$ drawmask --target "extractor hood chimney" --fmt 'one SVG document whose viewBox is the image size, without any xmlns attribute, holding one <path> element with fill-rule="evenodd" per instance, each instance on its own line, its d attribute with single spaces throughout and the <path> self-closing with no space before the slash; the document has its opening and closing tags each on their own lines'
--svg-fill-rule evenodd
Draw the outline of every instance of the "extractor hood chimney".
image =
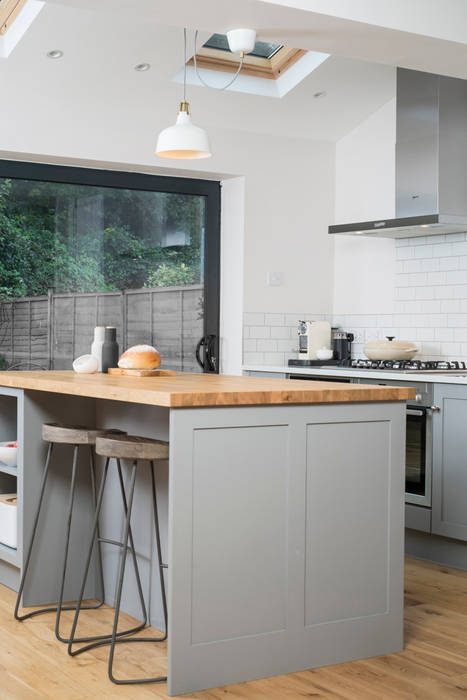
<svg viewBox="0 0 467 700">
<path fill-rule="evenodd" d="M 467 80 L 459 79 L 405 69 L 397 68 L 396 178 L 396 218 L 329 226 L 328 232 L 332 234 L 360 234 L 372 236 L 400 238 L 467 231 Z"/>
</svg>

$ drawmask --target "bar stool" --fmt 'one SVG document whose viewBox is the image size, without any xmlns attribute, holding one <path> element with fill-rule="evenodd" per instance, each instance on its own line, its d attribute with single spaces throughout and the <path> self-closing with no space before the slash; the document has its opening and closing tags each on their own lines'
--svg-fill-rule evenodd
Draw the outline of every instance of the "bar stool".
<svg viewBox="0 0 467 700">
<path fill-rule="evenodd" d="M 106 458 L 102 480 L 100 487 L 90 544 L 79 599 L 77 604 L 67 652 L 73 657 L 95 647 L 110 644 L 108 667 L 108 674 L 111 681 L 117 684 L 137 684 L 153 682 L 163 682 L 167 680 L 166 676 L 137 679 L 116 679 L 113 673 L 115 647 L 116 643 L 153 642 L 164 642 L 167 638 L 167 602 L 163 570 L 167 567 L 162 561 L 155 475 L 155 461 L 169 459 L 169 442 L 134 436 L 99 436 L 96 441 L 96 453 Z M 156 638 L 142 637 L 120 638 L 117 632 L 126 562 L 126 556 L 129 549 L 135 558 L 133 538 L 131 532 L 131 519 L 138 464 L 140 460 L 148 461 L 150 468 L 155 536 L 165 629 L 164 636 Z M 93 551 L 96 540 L 119 547 L 121 551 L 118 570 L 115 612 L 112 632 L 106 639 L 92 643 L 73 651 L 73 644 L 79 641 L 75 636 L 80 612 Z M 98 523 L 111 459 L 115 459 L 117 467 L 121 491 L 123 508 L 125 517 L 123 538 L 121 542 L 100 537 L 98 533 Z M 122 459 L 132 460 L 128 499 L 125 492 L 121 463 Z M 145 626 L 147 621 L 147 614 L 139 575 L 137 575 L 137 582 Z M 135 571 L 137 566 L 135 561 Z"/>
<path fill-rule="evenodd" d="M 42 425 L 42 439 L 48 443 L 47 456 L 40 489 L 40 493 L 37 507 L 33 522 L 33 527 L 24 567 L 17 596 L 14 614 L 15 619 L 21 622 L 29 618 L 46 613 L 56 612 L 55 634 L 58 640 L 67 643 L 69 640 L 60 634 L 60 623 L 62 610 L 76 610 L 74 605 L 63 605 L 63 599 L 67 568 L 70 536 L 77 479 L 79 450 L 86 447 L 89 449 L 89 461 L 92 493 L 95 506 L 97 502 L 94 448 L 97 437 L 108 434 L 124 435 L 123 431 L 115 430 L 100 430 L 77 426 L 63 425 L 52 423 Z M 19 616 L 20 603 L 31 559 L 48 478 L 53 449 L 56 444 L 68 445 L 73 447 L 72 473 L 69 494 L 69 498 L 66 522 L 65 544 L 62 564 L 59 597 L 57 606 L 44 608 Z M 100 594 L 98 605 L 87 605 L 86 609 L 96 609 L 104 605 L 104 589 L 101 553 L 99 547 L 97 553 L 97 559 Z M 89 641 L 103 637 L 89 637 L 82 641 Z"/>
</svg>

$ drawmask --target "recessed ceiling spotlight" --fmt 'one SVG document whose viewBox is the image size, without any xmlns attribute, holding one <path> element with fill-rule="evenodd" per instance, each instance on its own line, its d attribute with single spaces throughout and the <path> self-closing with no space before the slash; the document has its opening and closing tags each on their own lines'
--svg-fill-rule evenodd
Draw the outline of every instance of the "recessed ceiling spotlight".
<svg viewBox="0 0 467 700">
<path fill-rule="evenodd" d="M 327 92 L 325 91 L 319 91 L 315 93 L 314 92 L 313 97 L 316 99 L 322 98 L 327 96 Z"/>
<path fill-rule="evenodd" d="M 52 59 L 58 59 L 63 57 L 64 53 L 62 50 L 61 50 L 55 49 L 57 50 L 52 50 L 47 52 L 46 56 Z"/>
<path fill-rule="evenodd" d="M 146 63 L 141 63 L 136 65 L 134 68 L 136 71 L 140 72 L 144 72 L 148 71 L 151 67 L 151 65 L 150 64 L 145 62 Z"/>
</svg>

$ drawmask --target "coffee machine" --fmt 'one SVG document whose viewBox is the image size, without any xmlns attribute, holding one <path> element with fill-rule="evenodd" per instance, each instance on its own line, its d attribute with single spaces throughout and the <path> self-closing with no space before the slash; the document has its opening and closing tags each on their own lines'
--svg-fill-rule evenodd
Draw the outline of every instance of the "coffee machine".
<svg viewBox="0 0 467 700">
<path fill-rule="evenodd" d="M 351 365 L 351 350 L 354 339 L 354 334 L 343 330 L 337 327 L 330 327 L 330 324 L 326 322 L 320 322 L 300 321 L 298 331 L 298 359 L 289 359 L 288 366 L 341 366 L 346 367 Z M 333 354 L 331 359 L 325 360 L 319 360 L 316 354 L 316 350 L 324 346 L 331 348 Z"/>
<path fill-rule="evenodd" d="M 325 321 L 299 321 L 298 332 L 298 352 L 301 359 L 308 361 L 317 361 L 317 350 L 324 348 L 331 348 L 331 327 L 329 322 Z"/>
</svg>

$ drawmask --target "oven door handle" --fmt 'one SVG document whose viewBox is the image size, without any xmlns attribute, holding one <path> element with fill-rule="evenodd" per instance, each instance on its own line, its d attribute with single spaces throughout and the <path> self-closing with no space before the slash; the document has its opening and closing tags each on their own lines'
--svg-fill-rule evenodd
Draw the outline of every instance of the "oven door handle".
<svg viewBox="0 0 467 700">
<path fill-rule="evenodd" d="M 418 408 L 407 407 L 406 412 L 407 415 L 412 416 L 419 416 L 421 417 L 426 415 L 427 413 L 427 409 L 425 408 Z"/>
</svg>

